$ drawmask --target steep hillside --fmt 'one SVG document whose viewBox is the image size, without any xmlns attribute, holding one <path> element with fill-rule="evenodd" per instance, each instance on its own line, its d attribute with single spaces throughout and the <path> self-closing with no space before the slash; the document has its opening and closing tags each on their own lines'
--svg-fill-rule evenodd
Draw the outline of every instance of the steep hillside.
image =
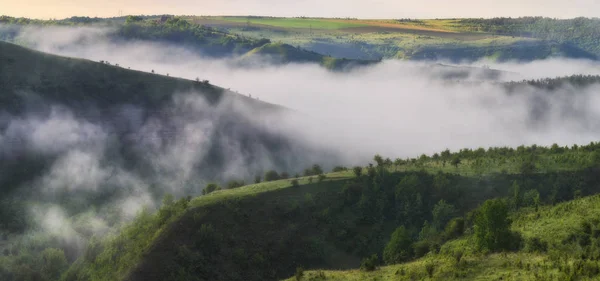
<svg viewBox="0 0 600 281">
<path fill-rule="evenodd" d="M 583 147 L 563 148 L 525 147 L 514 150 L 497 148 L 482 152 L 465 150 L 406 161 L 398 160 L 393 163 L 378 156 L 374 159 L 378 166 L 362 167 L 320 176 L 308 176 L 258 184 L 231 190 L 219 191 L 191 200 L 182 199 L 176 203 L 167 203 L 156 215 L 146 215 L 122 232 L 96 247 L 102 250 L 74 265 L 66 276 L 66 280 L 246 280 L 274 280 L 292 276 L 298 268 L 339 269 L 358 268 L 364 259 L 374 254 L 381 255 L 394 229 L 401 225 L 407 234 L 411 251 L 407 253 L 406 259 L 418 258 L 439 247 L 443 241 L 436 238 L 458 219 L 466 221 L 466 228 L 472 225 L 472 210 L 488 199 L 514 196 L 515 189 L 523 208 L 539 206 L 599 192 L 600 179 L 597 175 L 597 143 Z M 456 276 L 478 276 L 485 266 L 497 266 L 504 261 L 502 255 L 493 255 L 491 259 L 481 259 L 479 252 L 472 250 L 473 257 L 465 258 L 465 271 Z M 401 271 L 384 269 L 363 276 L 380 278 L 377 274 L 393 273 L 397 278 Z M 436 265 L 436 272 L 442 272 L 446 262 L 452 264 L 446 254 Z M 491 164 L 497 161 L 513 168 L 500 173 L 493 172 L 501 167 Z M 346 273 L 325 272 L 325 275 L 343 280 Z M 479 259 L 482 263 L 471 269 L 470 259 Z M 428 262 L 418 261 L 411 266 L 420 269 Z M 420 271 L 411 276 L 422 279 L 428 272 Z M 307 273 L 308 278 L 320 278 L 321 273 Z M 442 277 L 455 276 L 451 273 L 437 273 Z M 565 165 L 565 159 L 573 159 L 573 165 Z M 472 160 L 477 163 L 486 162 L 489 166 L 475 165 Z M 548 162 L 562 163 L 553 167 Z M 571 186 L 569 182 L 577 182 L 578 186 Z M 526 242 L 532 237 L 523 235 Z"/>
<path fill-rule="evenodd" d="M 251 182 L 255 175 L 271 169 L 292 171 L 298 170 L 319 158 L 335 160 L 336 155 L 307 144 L 299 137 L 286 133 L 283 114 L 293 114 L 290 110 L 227 91 L 206 81 L 192 81 L 125 69 L 115 65 L 50 55 L 0 41 L 0 254 L 0 280 L 56 280 L 61 271 L 41 272 L 48 255 L 58 258 L 59 267 L 66 266 L 81 256 L 88 241 L 101 237 L 130 220 L 142 209 L 152 210 L 166 193 L 180 196 L 200 196 L 208 182 L 226 183 L 232 180 Z M 45 277 L 36 279 L 41 274 Z"/>
<path fill-rule="evenodd" d="M 432 280 L 597 280 L 600 269 L 598 261 L 598 216 L 600 212 L 600 195 L 594 195 L 554 205 L 537 208 L 526 208 L 512 214 L 512 229 L 523 236 L 523 248 L 519 251 L 499 253 L 482 253 L 475 248 L 475 235 L 467 235 L 448 242 L 439 249 L 416 261 L 395 265 L 385 266 L 369 272 L 359 270 L 345 271 L 332 271 L 324 270 L 304 272 L 302 280 L 413 280 L 417 279 Z M 287 280 L 298 280 L 294 277 Z"/>
</svg>

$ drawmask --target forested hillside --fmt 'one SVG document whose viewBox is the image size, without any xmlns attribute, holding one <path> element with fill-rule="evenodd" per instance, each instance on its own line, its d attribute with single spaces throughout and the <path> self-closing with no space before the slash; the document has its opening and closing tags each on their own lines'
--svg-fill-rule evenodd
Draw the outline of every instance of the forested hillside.
<svg viewBox="0 0 600 281">
<path fill-rule="evenodd" d="M 324 174 L 318 166 L 306 169 L 305 174 L 278 181 L 277 173 L 264 176 L 272 181 L 229 190 L 217 191 L 190 201 L 184 198 L 176 202 L 168 198 L 159 212 L 153 215 L 144 214 L 121 233 L 95 246 L 98 252 L 88 258 L 79 260 L 64 277 L 68 280 L 145 280 L 158 277 L 162 280 L 275 280 L 295 274 L 298 280 L 304 277 L 303 269 L 337 269 L 360 268 L 365 271 L 364 278 L 392 275 L 396 278 L 457 278 L 482 275 L 487 277 L 491 273 L 479 271 L 478 266 L 489 266 L 496 276 L 513 276 L 526 268 L 528 276 L 552 262 L 565 264 L 548 273 L 554 276 L 594 277 L 599 271 L 594 256 L 595 244 L 581 240 L 578 232 L 552 219 L 562 211 L 569 224 L 578 225 L 581 219 L 571 212 L 578 210 L 595 214 L 593 209 L 576 207 L 579 201 L 552 209 L 552 205 L 599 193 L 600 182 L 598 172 L 600 153 L 597 142 L 585 146 L 497 148 L 445 152 L 413 159 L 393 161 L 376 155 L 371 166 L 350 168 L 338 167 L 334 173 Z M 358 278 L 327 271 L 306 274 L 306 280 Z M 379 265 L 407 262 L 419 258 L 415 263 L 376 270 Z M 490 256 L 491 260 L 484 261 L 480 256 L 502 251 L 508 254 Z M 533 216 L 546 221 L 538 225 L 525 222 Z M 551 254 L 545 262 L 546 251 L 569 258 L 556 260 Z M 582 252 L 567 249 L 571 242 L 582 247 Z M 592 233 L 596 223 L 592 221 L 582 233 Z M 551 234 L 554 228 L 567 232 L 559 237 Z M 584 202 L 594 204 L 596 196 Z M 539 278 L 550 276 L 537 272 Z M 453 258 L 460 265 L 454 268 Z M 548 228 L 537 232 L 536 227 Z"/>
</svg>

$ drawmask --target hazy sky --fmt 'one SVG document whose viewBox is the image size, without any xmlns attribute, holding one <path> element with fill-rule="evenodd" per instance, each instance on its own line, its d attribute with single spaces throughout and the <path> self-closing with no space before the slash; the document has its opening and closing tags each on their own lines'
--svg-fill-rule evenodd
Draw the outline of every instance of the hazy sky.
<svg viewBox="0 0 600 281">
<path fill-rule="evenodd" d="M 450 1 L 446 0 L 344 0 L 169 0 L 24 0 L 0 0 L 0 14 L 40 18 L 63 18 L 75 15 L 104 17 L 118 16 L 120 11 L 125 14 L 239 15 L 305 16 L 335 17 L 382 18 L 426 18 L 520 16 L 532 15 L 565 18 L 581 16 L 590 17 L 600 17 L 600 0 L 454 0 Z"/>
</svg>

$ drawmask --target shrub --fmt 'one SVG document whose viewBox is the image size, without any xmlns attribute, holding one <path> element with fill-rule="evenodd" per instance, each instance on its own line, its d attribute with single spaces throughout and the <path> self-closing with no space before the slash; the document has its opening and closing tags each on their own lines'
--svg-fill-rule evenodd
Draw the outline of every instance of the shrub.
<svg viewBox="0 0 600 281">
<path fill-rule="evenodd" d="M 454 218 L 448 222 L 445 228 L 444 235 L 446 240 L 458 238 L 462 235 L 463 235 L 465 227 L 465 220 L 462 218 Z"/>
<path fill-rule="evenodd" d="M 264 181 L 272 181 L 279 180 L 280 178 L 279 174 L 276 171 L 272 170 L 271 170 L 266 172 L 264 177 Z"/>
<path fill-rule="evenodd" d="M 452 253 L 455 263 L 455 265 L 459 265 L 464 255 L 464 252 L 462 250 L 458 250 L 454 252 L 453 251 L 453 255 Z"/>
<path fill-rule="evenodd" d="M 361 177 L 363 168 L 359 166 L 355 166 L 354 168 L 353 166 L 353 171 L 354 175 L 358 178 Z"/>
<path fill-rule="evenodd" d="M 333 168 L 332 172 L 340 172 L 347 171 L 348 169 L 347 167 L 341 166 L 337 166 Z"/>
<path fill-rule="evenodd" d="M 525 251 L 532 253 L 534 252 L 543 253 L 541 252 L 546 252 L 548 248 L 548 246 L 547 242 L 543 241 L 540 238 L 536 237 L 532 237 L 534 238 L 527 239 L 525 242 Z"/>
<path fill-rule="evenodd" d="M 425 263 L 425 269 L 429 278 L 432 278 L 434 274 L 435 268 L 435 263 L 432 261 Z"/>
<path fill-rule="evenodd" d="M 255 184 L 257 184 L 261 182 L 261 177 L 260 175 L 256 175 L 254 181 Z"/>
<path fill-rule="evenodd" d="M 318 177 L 318 182 L 323 182 L 326 178 L 327 177 L 323 174 L 319 174 Z"/>
<path fill-rule="evenodd" d="M 232 180 L 227 183 L 227 188 L 229 189 L 233 189 L 241 187 L 245 185 L 244 181 L 242 181 Z"/>
<path fill-rule="evenodd" d="M 293 179 L 292 181 L 291 179 L 291 184 L 294 188 L 295 187 L 299 186 L 299 181 L 297 179 Z"/>
<path fill-rule="evenodd" d="M 308 182 L 311 183 L 313 182 L 313 178 L 312 177 L 308 177 Z"/>
<path fill-rule="evenodd" d="M 417 258 L 425 256 L 430 250 L 430 245 L 429 241 L 425 240 L 420 241 L 416 242 L 415 242 L 412 247 L 415 254 L 415 258 L 416 256 Z"/>
<path fill-rule="evenodd" d="M 304 268 L 300 267 L 297 267 L 296 270 L 295 277 L 296 281 L 297 279 L 298 281 L 303 279 L 304 275 Z"/>
<path fill-rule="evenodd" d="M 203 195 L 206 195 L 218 190 L 222 190 L 221 189 L 217 184 L 213 183 L 209 183 L 202 192 Z"/>
<path fill-rule="evenodd" d="M 385 263 L 390 264 L 394 264 L 402 262 L 407 260 L 412 257 L 412 242 L 408 232 L 403 225 L 396 229 L 392 235 L 390 240 L 384 249 L 383 256 Z"/>
<path fill-rule="evenodd" d="M 280 175 L 280 179 L 287 179 L 289 178 L 289 174 L 286 172 L 282 172 Z"/>
<path fill-rule="evenodd" d="M 368 271 L 372 271 L 376 270 L 378 265 L 379 259 L 377 255 L 378 254 L 373 254 L 373 255 L 367 258 L 364 258 L 361 263 L 360 270 L 370 272 Z"/>
</svg>

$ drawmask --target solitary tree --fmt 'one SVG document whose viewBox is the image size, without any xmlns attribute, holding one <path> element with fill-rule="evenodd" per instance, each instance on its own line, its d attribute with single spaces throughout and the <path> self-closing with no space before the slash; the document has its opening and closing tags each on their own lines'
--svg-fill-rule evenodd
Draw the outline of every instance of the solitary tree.
<svg viewBox="0 0 600 281">
<path fill-rule="evenodd" d="M 266 172 L 264 177 L 264 181 L 273 181 L 278 180 L 280 179 L 279 175 L 276 171 L 272 170 Z"/>
<path fill-rule="evenodd" d="M 353 166 L 353 171 L 354 175 L 358 178 L 362 175 L 362 172 L 363 168 L 359 166 L 355 166 L 354 168 Z"/>
<path fill-rule="evenodd" d="M 405 261 L 409 259 L 412 255 L 412 247 L 411 249 L 412 242 L 409 234 L 405 227 L 401 226 L 396 229 L 393 233 L 390 240 L 384 249 L 383 256 L 385 263 L 389 264 L 393 264 Z"/>
<path fill-rule="evenodd" d="M 384 164 L 384 160 L 382 156 L 378 154 L 376 154 L 373 159 L 377 164 L 378 166 L 382 166 Z"/>
<path fill-rule="evenodd" d="M 203 195 L 205 195 L 209 194 L 213 192 L 221 189 L 217 184 L 213 183 L 209 183 L 202 192 Z"/>
<path fill-rule="evenodd" d="M 501 199 L 493 199 L 485 202 L 479 209 L 476 215 L 474 229 L 477 246 L 481 249 L 486 249 L 492 251 L 497 251 L 506 249 L 510 249 L 511 245 L 512 234 L 510 231 L 510 226 L 511 222 L 508 216 L 508 207 L 505 201 Z"/>
</svg>

